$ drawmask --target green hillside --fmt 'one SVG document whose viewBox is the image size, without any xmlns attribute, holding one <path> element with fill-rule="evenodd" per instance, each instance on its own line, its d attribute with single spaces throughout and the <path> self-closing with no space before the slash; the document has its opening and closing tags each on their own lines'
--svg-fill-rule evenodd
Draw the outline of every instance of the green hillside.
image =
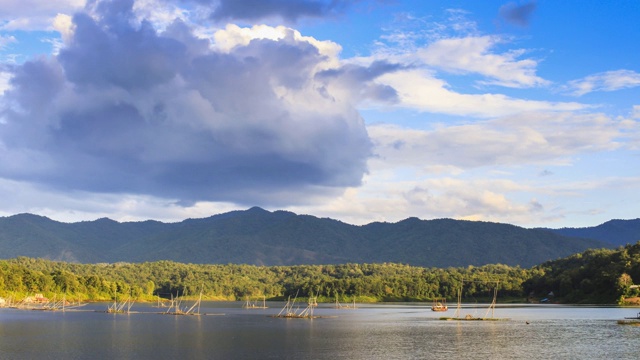
<svg viewBox="0 0 640 360">
<path fill-rule="evenodd" d="M 279 265 L 366 263 L 399 263 L 428 267 L 440 267 L 494 264 L 528 267 L 590 249 L 608 247 L 606 243 L 595 240 L 571 238 L 536 229 L 528 229 L 506 224 L 452 220 L 448 219 L 426 220 L 411 218 L 395 223 L 373 223 L 362 226 L 351 225 L 336 220 L 282 211 L 270 212 L 260 208 L 252 208 L 245 211 L 236 211 L 200 219 L 189 219 L 176 223 L 164 223 L 153 221 L 121 223 L 107 219 L 68 224 L 29 214 L 23 214 L 0 218 L 0 255 L 6 259 L 21 256 L 86 263 L 138 262 L 168 260 L 185 263 Z"/>
<path fill-rule="evenodd" d="M 623 303 L 629 299 L 640 297 L 640 288 L 635 287 L 640 281 L 640 242 L 614 250 L 610 249 L 593 249 L 561 259 L 546 262 L 532 269 L 534 275 L 523 285 L 525 292 L 540 296 L 553 292 L 554 297 L 559 298 L 562 302 L 575 303 Z M 640 304 L 637 298 L 633 302 Z"/>
</svg>

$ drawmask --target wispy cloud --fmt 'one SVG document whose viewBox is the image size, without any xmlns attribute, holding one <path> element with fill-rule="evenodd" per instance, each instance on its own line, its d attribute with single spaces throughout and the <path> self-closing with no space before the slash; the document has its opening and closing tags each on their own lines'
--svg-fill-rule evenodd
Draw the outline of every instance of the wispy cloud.
<svg viewBox="0 0 640 360">
<path fill-rule="evenodd" d="M 13 43 L 17 42 L 16 38 L 13 36 L 0 36 L 0 50 L 4 50 L 5 47 L 10 44 Z"/>
<path fill-rule="evenodd" d="M 451 89 L 448 83 L 438 78 L 431 72 L 423 70 L 409 70 L 405 71 L 387 74 L 381 77 L 378 81 L 391 86 L 397 91 L 400 101 L 398 105 L 423 111 L 456 115 L 479 117 L 496 117 L 523 112 L 540 111 L 574 111 L 588 108 L 588 105 L 572 102 L 555 102 L 531 100 L 514 98 L 498 93 L 472 94 L 465 94 L 456 92 Z"/>
<path fill-rule="evenodd" d="M 447 217 L 462 219 L 530 224 L 558 221 L 579 212 L 592 214 L 605 211 L 604 204 L 582 205 L 578 208 L 567 204 L 567 199 L 577 199 L 604 191 L 614 184 L 621 192 L 609 200 L 612 204 L 624 199 L 624 193 L 640 190 L 640 182 L 634 177 L 614 176 L 603 178 L 594 176 L 577 180 L 567 175 L 588 152 L 605 152 L 628 146 L 617 140 L 627 136 L 625 122 L 600 115 L 585 115 L 542 113 L 491 120 L 470 125 L 450 126 L 437 126 L 432 130 L 419 130 L 390 125 L 369 125 L 369 130 L 375 145 L 374 150 L 378 156 L 370 159 L 370 171 L 364 180 L 366 187 L 349 189 L 342 195 L 314 208 L 314 213 L 339 214 L 341 218 L 360 223 L 375 221 L 396 221 L 411 216 L 424 218 Z M 522 178 L 522 171 L 527 169 L 530 176 Z M 580 127 L 582 134 L 575 132 Z"/>
<path fill-rule="evenodd" d="M 454 38 L 462 38 L 479 36 L 479 31 L 476 22 L 468 19 L 469 12 L 461 9 L 446 9 L 443 18 L 421 17 L 411 13 L 397 13 L 390 24 L 384 28 L 384 32 L 375 43 L 375 47 L 374 54 L 385 56 L 414 53 L 429 44 L 443 39 Z"/>
<path fill-rule="evenodd" d="M 433 130 L 422 130 L 403 128 L 396 125 L 381 124 L 369 126 L 369 132 L 375 144 L 374 151 L 382 162 L 391 166 L 418 166 L 423 169 L 433 166 L 454 166 L 460 169 L 471 169 L 481 167 L 504 166 L 519 166 L 527 164 L 553 164 L 566 163 L 571 156 L 591 152 L 614 150 L 622 146 L 621 139 L 629 135 L 623 121 L 608 118 L 602 115 L 577 115 L 569 113 L 525 113 L 466 125 L 439 127 Z"/>
<path fill-rule="evenodd" d="M 536 74 L 540 60 L 531 57 L 531 50 L 519 48 L 507 50 L 497 50 L 511 44 L 512 39 L 502 36 L 480 34 L 473 21 L 468 21 L 466 12 L 450 8 L 447 18 L 441 22 L 419 18 L 404 13 L 377 43 L 371 57 L 354 59 L 350 61 L 370 62 L 385 60 L 405 65 L 404 69 L 382 77 L 377 81 L 391 86 L 397 91 L 400 100 L 399 105 L 430 112 L 467 116 L 491 117 L 530 111 L 568 111 L 588 108 L 584 103 L 540 101 L 515 98 L 499 92 L 482 93 L 476 90 L 471 94 L 464 94 L 464 88 L 485 88 L 489 85 L 521 89 L 547 87 L 552 83 Z M 457 80 L 465 83 L 465 87 L 452 88 L 447 79 L 457 75 Z"/>
<path fill-rule="evenodd" d="M 492 51 L 496 45 L 502 43 L 504 39 L 494 36 L 475 36 L 471 37 L 443 39 L 430 44 L 418 52 L 418 56 L 426 65 L 456 73 L 468 74 L 472 73 L 484 76 L 488 78 L 484 83 L 518 88 L 548 85 L 549 81 L 544 80 L 536 75 L 537 61 L 532 59 L 518 59 L 527 52 L 522 49 L 498 53 Z"/>
<path fill-rule="evenodd" d="M 379 169 L 374 169 L 375 175 L 365 177 L 368 187 L 348 189 L 343 195 L 326 201 L 313 207 L 313 213 L 320 215 L 327 214 L 334 214 L 350 223 L 363 224 L 375 221 L 398 221 L 414 216 L 422 218 L 445 218 L 520 223 L 528 223 L 540 216 L 544 205 L 534 199 L 520 200 L 521 195 L 538 191 L 535 187 L 508 179 L 465 179 L 447 176 L 423 178 L 399 179 L 386 172 L 380 173 Z M 310 210 L 292 206 L 289 210 L 301 212 Z"/>
<path fill-rule="evenodd" d="M 640 73 L 630 70 L 623 69 L 612 71 L 604 72 L 588 76 L 584 78 L 575 80 L 568 82 L 564 89 L 568 93 L 575 96 L 581 96 L 592 92 L 607 91 L 613 91 L 640 86 Z"/>
</svg>

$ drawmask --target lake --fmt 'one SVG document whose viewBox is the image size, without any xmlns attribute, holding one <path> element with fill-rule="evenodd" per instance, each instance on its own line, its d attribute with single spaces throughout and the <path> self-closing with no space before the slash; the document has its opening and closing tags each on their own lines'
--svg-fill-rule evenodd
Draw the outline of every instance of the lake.
<svg viewBox="0 0 640 360">
<path fill-rule="evenodd" d="M 615 321 L 638 314 L 639 308 L 544 305 L 498 305 L 493 316 L 508 319 L 503 321 L 441 321 L 439 316 L 453 316 L 455 308 L 443 313 L 432 312 L 429 304 L 358 304 L 358 309 L 334 309 L 331 304 L 322 304 L 314 311 L 315 319 L 287 319 L 270 317 L 279 313 L 284 304 L 279 302 L 267 302 L 268 309 L 242 309 L 242 302 L 203 302 L 201 309 L 202 316 L 176 316 L 158 314 L 163 311 L 149 304 L 135 304 L 131 314 L 111 314 L 99 312 L 107 309 L 108 304 L 88 304 L 80 311 L 44 311 L 0 309 L 0 359 L 472 359 L 638 359 L 640 348 L 640 326 L 620 325 Z M 466 304 L 461 313 L 481 318 L 487 312 L 484 305 Z"/>
</svg>

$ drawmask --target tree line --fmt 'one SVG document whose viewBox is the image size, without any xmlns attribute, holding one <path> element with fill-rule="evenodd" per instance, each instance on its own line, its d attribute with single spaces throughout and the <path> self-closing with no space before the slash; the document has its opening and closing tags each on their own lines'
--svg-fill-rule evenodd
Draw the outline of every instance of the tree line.
<svg viewBox="0 0 640 360">
<path fill-rule="evenodd" d="M 634 279 L 640 280 L 640 242 L 614 250 L 606 249 L 591 250 L 527 269 L 499 264 L 453 268 L 427 268 L 395 263 L 326 265 L 262 266 L 230 264 L 220 265 L 189 264 L 167 261 L 136 263 L 114 263 L 82 264 L 23 257 L 0 261 L 0 296 L 16 299 L 38 293 L 51 296 L 57 294 L 88 301 L 106 301 L 118 296 L 128 295 L 141 301 L 174 296 L 195 296 L 202 292 L 204 298 L 214 300 L 242 300 L 249 298 L 285 299 L 289 296 L 318 297 L 320 301 L 349 300 L 356 299 L 360 302 L 393 301 L 430 301 L 436 298 L 456 299 L 459 290 L 467 301 L 481 301 L 491 297 L 494 289 L 498 288 L 499 298 L 520 301 L 527 299 L 537 300 L 552 292 L 557 301 L 572 303 L 614 303 L 638 296 L 640 290 L 633 286 Z"/>
<path fill-rule="evenodd" d="M 87 300 L 109 300 L 118 294 L 126 294 L 141 299 L 150 299 L 180 295 L 196 295 L 202 291 L 204 298 L 222 300 L 241 300 L 247 298 L 265 297 L 271 299 L 280 299 L 297 295 L 303 297 L 316 296 L 327 301 L 334 299 L 357 298 L 361 301 L 427 301 L 440 297 L 456 299 L 458 287 L 465 286 L 465 294 L 481 298 L 489 296 L 497 285 L 504 296 L 519 296 L 523 293 L 521 285 L 528 277 L 529 271 L 504 265 L 488 265 L 477 267 L 439 269 L 418 267 L 394 263 L 370 264 L 275 266 L 186 264 L 169 261 L 137 263 L 81 264 L 20 257 L 13 259 L 0 261 L 0 296 L 24 296 L 34 293 L 62 294 Z"/>
</svg>

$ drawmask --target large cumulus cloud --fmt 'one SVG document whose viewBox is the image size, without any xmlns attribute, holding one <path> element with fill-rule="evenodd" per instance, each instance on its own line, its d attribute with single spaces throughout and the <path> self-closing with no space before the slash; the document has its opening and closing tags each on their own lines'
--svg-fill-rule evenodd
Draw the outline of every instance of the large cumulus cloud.
<svg viewBox="0 0 640 360">
<path fill-rule="evenodd" d="M 280 204 L 302 202 L 294 196 L 297 192 L 329 191 L 359 184 L 365 171 L 371 144 L 362 120 L 355 108 L 355 102 L 368 97 L 392 101 L 396 95 L 390 87 L 377 87 L 374 77 L 339 76 L 354 73 L 354 69 L 343 70 L 332 56 L 320 46 L 289 29 L 279 29 L 284 34 L 277 39 L 256 37 L 219 51 L 206 40 L 195 37 L 189 27 L 178 20 L 160 33 L 147 21 L 134 20 L 131 1 L 99 1 L 94 13 L 78 13 L 73 18 L 73 32 L 57 56 L 30 61 L 13 67 L 9 90 L 5 91 L 0 123 L 0 176 L 8 179 L 25 180 L 57 188 L 109 193 L 141 193 L 186 201 L 210 200 L 252 204 Z M 394 70 L 392 66 L 376 65 L 375 71 L 359 70 L 368 74 Z"/>
</svg>

